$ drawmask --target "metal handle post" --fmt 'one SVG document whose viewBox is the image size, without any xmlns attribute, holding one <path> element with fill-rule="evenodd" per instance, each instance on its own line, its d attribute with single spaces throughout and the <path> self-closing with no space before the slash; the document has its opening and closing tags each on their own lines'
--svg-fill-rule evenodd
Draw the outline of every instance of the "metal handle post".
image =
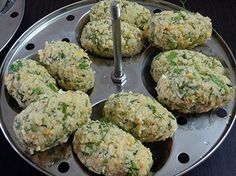
<svg viewBox="0 0 236 176">
<path fill-rule="evenodd" d="M 121 39 L 121 33 L 120 14 L 120 9 L 119 2 L 116 0 L 112 0 L 110 6 L 111 15 L 112 19 L 112 29 L 113 45 L 114 61 L 114 65 L 115 69 L 112 73 L 112 78 L 113 82 L 118 83 L 122 83 L 126 80 L 126 76 L 123 70 L 122 65 L 122 58 Z"/>
</svg>

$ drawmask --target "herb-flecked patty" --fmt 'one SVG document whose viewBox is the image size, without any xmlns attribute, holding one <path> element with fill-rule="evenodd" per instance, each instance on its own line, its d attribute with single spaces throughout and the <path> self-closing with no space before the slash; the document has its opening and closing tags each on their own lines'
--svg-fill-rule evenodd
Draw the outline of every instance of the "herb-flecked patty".
<svg viewBox="0 0 236 176">
<path fill-rule="evenodd" d="M 30 59 L 20 59 L 15 61 L 10 65 L 10 66 L 5 76 L 5 84 L 8 91 L 10 95 L 14 97 L 14 98 L 17 102 L 22 108 L 26 108 L 29 104 L 38 100 L 46 96 L 57 93 L 58 89 L 56 85 L 56 81 L 52 77 L 45 68 L 35 61 Z"/>
<path fill-rule="evenodd" d="M 91 121 L 77 130 L 74 136 L 73 145 L 74 152 L 75 152 L 82 163 L 90 170 L 98 174 L 102 174 L 106 176 L 130 175 L 135 176 L 146 176 L 149 172 L 152 165 L 153 164 L 152 155 L 149 149 L 144 146 L 140 141 L 136 139 L 131 135 L 120 129 L 116 126 L 112 124 L 98 121 Z"/>
<path fill-rule="evenodd" d="M 81 39 L 80 37 L 81 44 L 85 49 L 95 54 L 96 55 L 104 57 L 113 57 L 113 48 L 112 29 L 112 25 L 111 20 L 103 20 L 88 22 L 85 26 L 82 32 Z M 143 44 L 142 42 L 143 36 L 143 32 L 137 28 L 132 26 L 129 24 L 125 22 L 121 22 L 121 35 L 122 55 L 125 57 L 129 57 L 137 54 L 141 52 L 143 48 Z"/>
<path fill-rule="evenodd" d="M 143 6 L 135 2 L 131 2 L 124 0 L 120 0 L 121 20 L 122 21 L 126 22 L 134 26 L 139 28 L 139 29 L 143 30 L 144 25 L 148 22 L 149 18 L 151 18 L 151 14 L 149 10 Z M 105 0 L 97 3 L 91 8 L 90 15 L 90 21 L 97 21 L 103 19 L 111 19 L 110 9 L 110 5 L 111 1 L 109 0 Z"/>
<path fill-rule="evenodd" d="M 71 134 L 79 127 L 86 123 L 89 119 L 92 110 L 90 101 L 88 95 L 80 91 L 68 91 L 53 95 L 47 98 L 42 99 L 36 102 L 32 103 L 24 110 L 19 114 L 15 117 L 13 128 L 17 136 L 21 142 L 25 143 L 31 154 L 35 151 L 43 151 L 45 150 L 66 142 Z"/>
<path fill-rule="evenodd" d="M 173 136 L 176 130 L 177 126 L 176 120 L 174 116 L 165 108 L 159 103 L 155 100 L 151 98 L 138 93 L 126 92 L 110 95 L 104 105 L 104 117 L 116 125 L 120 127 L 131 134 L 136 138 L 143 142 L 148 142 L 161 141 Z"/>
<path fill-rule="evenodd" d="M 185 113 L 200 113 L 209 111 L 209 110 L 224 106 L 226 104 L 233 99 L 235 92 L 230 80 L 226 76 L 216 73 L 209 69 L 197 70 L 193 67 L 175 67 L 163 74 L 159 80 L 156 89 L 158 96 L 158 101 L 170 108 L 170 109 Z"/>
<path fill-rule="evenodd" d="M 144 32 L 151 44 L 155 46 L 164 50 L 177 49 L 193 48 L 197 46 L 205 43 L 211 37 L 212 31 L 212 24 L 210 18 L 205 17 L 198 13 L 193 13 L 185 11 L 162 11 L 162 12 L 154 14 L 154 16 L 149 20 L 148 24 L 144 27 Z"/>
<path fill-rule="evenodd" d="M 150 72 L 153 78 L 157 83 L 161 76 L 161 75 L 176 66 L 193 66 L 197 69 L 199 70 L 203 69 L 208 68 L 220 74 L 225 74 L 225 69 L 221 63 L 218 59 L 213 57 L 207 56 L 201 53 L 196 51 L 186 50 L 171 50 L 169 51 L 163 52 L 154 57 L 153 62 L 152 60 L 151 68 Z"/>
<path fill-rule="evenodd" d="M 94 72 L 91 67 L 91 61 L 88 56 L 83 49 L 79 48 L 76 44 L 59 41 L 54 41 L 50 43 L 46 42 L 44 48 L 38 52 L 39 54 L 40 61 L 46 68 L 49 72 L 56 80 L 61 87 L 66 90 L 80 90 L 86 92 L 94 87 Z"/>
</svg>

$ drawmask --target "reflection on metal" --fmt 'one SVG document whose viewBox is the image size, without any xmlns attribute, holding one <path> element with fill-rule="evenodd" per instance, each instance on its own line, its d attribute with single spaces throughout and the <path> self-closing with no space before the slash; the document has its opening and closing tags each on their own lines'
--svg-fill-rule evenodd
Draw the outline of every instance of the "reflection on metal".
<svg viewBox="0 0 236 176">
<path fill-rule="evenodd" d="M 112 72 L 112 78 L 113 82 L 121 84 L 122 83 L 126 80 L 126 76 L 122 68 L 122 56 L 121 37 L 121 33 L 120 14 L 120 6 L 118 1 L 114 0 L 112 0 L 110 6 L 111 15 L 112 25 L 113 47 L 114 59 L 114 63 L 115 71 Z"/>
<path fill-rule="evenodd" d="M 0 11 L 1 13 L 4 9 L 7 3 L 7 0 L 0 0 Z"/>
<path fill-rule="evenodd" d="M 21 156 L 33 166 L 48 175 L 62 175 L 58 170 L 58 164 L 64 162 L 68 163 L 70 168 L 65 175 L 73 176 L 78 175 L 82 176 L 89 175 L 93 175 L 80 162 L 73 152 L 67 156 L 67 143 L 64 148 L 55 148 L 54 153 L 61 153 L 62 157 L 56 158 L 57 162 L 54 161 L 54 155 L 50 155 L 50 152 L 46 152 L 37 157 L 29 155 L 26 151 L 26 147 L 18 141 L 12 129 L 13 122 L 15 115 L 21 111 L 16 102 L 9 96 L 4 85 L 3 78 L 10 64 L 17 59 L 26 57 L 33 58 L 37 58 L 37 50 L 42 49 L 46 40 L 47 41 L 67 39 L 74 43 L 79 43 L 79 37 L 84 26 L 89 20 L 88 13 L 92 5 L 98 1 L 91 0 L 74 3 L 54 12 L 42 19 L 25 32 L 12 47 L 6 57 L 1 68 L 0 86 L 1 90 L 0 101 L 0 116 L 1 128 L 5 136 L 16 151 Z M 226 136 L 234 123 L 235 111 L 235 99 L 224 108 L 227 112 L 227 116 L 223 118 L 218 117 L 215 111 L 209 113 L 184 115 L 187 119 L 187 123 L 183 125 L 179 125 L 174 138 L 163 142 L 151 144 L 144 144 L 151 148 L 155 162 L 152 169 L 153 175 L 166 176 L 180 175 L 188 171 L 203 161 L 219 146 Z M 102 117 L 102 108 L 104 100 L 113 93 L 121 91 L 129 91 L 138 92 L 148 96 L 156 97 L 155 87 L 156 85 L 152 79 L 149 72 L 151 62 L 154 56 L 161 51 L 153 47 L 149 46 L 139 55 L 129 58 L 123 58 L 123 68 L 126 73 L 127 79 L 124 85 L 120 86 L 112 81 L 111 77 L 111 73 L 114 69 L 113 65 L 114 63 L 112 59 L 101 58 L 90 55 L 93 61 L 92 66 L 96 73 L 95 75 L 96 81 L 95 86 L 89 95 L 93 106 L 93 111 L 92 118 L 95 119 Z M 228 68 L 232 82 L 236 86 L 236 81 L 235 62 L 232 53 L 220 36 L 214 31 L 210 41 L 205 45 L 196 48 L 194 49 L 209 55 L 218 56 L 222 57 L 223 64 Z M 164 10 L 169 9 L 178 9 L 178 7 L 169 3 L 162 1 L 137 1 L 144 5 L 152 11 L 156 9 Z M 178 158 L 182 152 L 189 156 L 189 160 L 184 160 L 185 164 L 180 163 Z M 24 48 L 31 42 L 35 46 L 31 51 Z M 72 15 L 76 18 L 72 21 L 66 21 L 66 17 Z M 42 160 L 50 163 L 47 167 L 42 164 Z M 174 113 L 176 117 L 180 117 L 184 114 Z M 55 151 L 58 149 L 62 151 Z"/>
<path fill-rule="evenodd" d="M 1 37 L 0 44 L 0 53 L 3 49 L 11 39 L 13 37 L 19 26 L 23 17 L 25 5 L 25 0 L 0 0 L 0 32 L 0 39 Z"/>
</svg>

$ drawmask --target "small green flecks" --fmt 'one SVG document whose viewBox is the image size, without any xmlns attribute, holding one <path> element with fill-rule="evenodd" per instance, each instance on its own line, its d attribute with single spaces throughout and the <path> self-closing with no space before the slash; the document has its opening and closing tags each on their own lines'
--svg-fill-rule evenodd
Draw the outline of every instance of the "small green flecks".
<svg viewBox="0 0 236 176">
<path fill-rule="evenodd" d="M 130 101 L 131 104 L 135 103 L 134 102 L 138 100 L 139 99 L 134 99 Z"/>
<path fill-rule="evenodd" d="M 102 162 L 104 166 L 105 165 L 108 163 L 108 159 L 104 159 Z"/>
<path fill-rule="evenodd" d="M 102 121 L 99 125 L 100 132 L 102 136 L 102 141 L 108 132 L 109 130 L 109 125 L 104 121 Z"/>
<path fill-rule="evenodd" d="M 163 117 L 163 114 L 161 113 L 157 113 L 156 115 L 155 113 L 155 118 L 159 118 L 159 119 Z"/>
<path fill-rule="evenodd" d="M 65 59 L 66 55 L 62 52 L 61 51 L 58 55 L 59 59 L 63 59 L 61 60 Z"/>
<path fill-rule="evenodd" d="M 138 167 L 137 166 L 133 160 L 131 160 L 129 169 L 128 174 L 128 176 L 135 176 L 137 171 L 138 171 Z"/>
<path fill-rule="evenodd" d="M 10 66 L 10 71 L 15 72 L 19 71 L 19 70 L 23 65 L 21 61 L 17 60 L 15 63 Z"/>
<path fill-rule="evenodd" d="M 85 151 L 82 152 L 86 155 L 90 155 L 89 156 L 93 154 L 93 153 L 97 151 L 97 149 L 100 144 L 100 142 L 94 143 L 90 142 L 85 144 L 86 146 Z"/>
<path fill-rule="evenodd" d="M 64 102 L 60 103 L 60 104 L 62 108 L 62 111 L 64 115 L 63 121 L 64 120 L 66 120 L 68 114 L 67 113 L 67 109 L 68 105 L 65 103 Z"/>
<path fill-rule="evenodd" d="M 175 67 L 177 68 L 174 68 L 173 72 L 174 70 L 174 73 L 179 74 L 184 70 L 181 68 Z"/>
<path fill-rule="evenodd" d="M 170 130 L 172 128 L 172 124 L 170 119 L 169 118 L 168 127 Z"/>
<path fill-rule="evenodd" d="M 50 83 L 47 85 L 51 90 L 53 90 L 55 92 L 59 91 L 58 90 L 56 86 L 54 84 Z"/>
<path fill-rule="evenodd" d="M 219 79 L 216 75 L 210 74 L 208 74 L 208 75 L 213 82 L 223 89 L 225 89 L 225 85 L 223 81 Z"/>
<path fill-rule="evenodd" d="M 172 50 L 169 54 L 169 55 L 166 56 L 168 62 L 172 63 L 172 64 L 176 65 L 176 58 L 178 54 L 177 52 L 173 51 Z"/>
<path fill-rule="evenodd" d="M 34 132 L 38 131 L 37 130 L 37 126 L 33 124 L 32 123 L 31 130 Z"/>
<path fill-rule="evenodd" d="M 97 44 L 98 38 L 97 40 L 97 35 L 94 33 L 90 33 L 92 34 L 88 34 L 86 37 L 86 38 L 91 40 L 94 44 Z"/>
<path fill-rule="evenodd" d="M 175 22 L 176 23 L 177 23 L 181 20 L 184 19 L 184 16 L 180 11 L 177 15 L 177 16 L 171 18 L 171 20 Z"/>
<path fill-rule="evenodd" d="M 43 91 L 38 87 L 36 88 L 35 88 L 31 91 L 33 91 L 33 94 L 35 94 L 39 95 L 43 93 Z"/>
<path fill-rule="evenodd" d="M 89 65 L 86 60 L 87 59 L 81 59 L 79 63 L 79 68 L 81 69 L 85 69 L 89 67 Z"/>
<path fill-rule="evenodd" d="M 17 81 L 21 80 L 20 79 L 20 77 L 19 73 L 16 77 Z"/>
<path fill-rule="evenodd" d="M 173 120 L 175 120 L 175 117 L 172 115 L 168 115 L 169 118 Z"/>
<path fill-rule="evenodd" d="M 148 104 L 147 106 L 153 113 L 154 115 L 156 112 L 156 107 L 153 105 Z"/>
</svg>

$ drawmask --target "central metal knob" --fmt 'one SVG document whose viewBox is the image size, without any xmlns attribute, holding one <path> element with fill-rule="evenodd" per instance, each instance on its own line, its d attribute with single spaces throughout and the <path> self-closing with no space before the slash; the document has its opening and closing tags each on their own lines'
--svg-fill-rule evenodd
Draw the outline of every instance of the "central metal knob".
<svg viewBox="0 0 236 176">
<path fill-rule="evenodd" d="M 122 58 L 121 39 L 121 33 L 120 14 L 120 6 L 118 1 L 116 0 L 112 0 L 110 6 L 111 15 L 112 19 L 112 27 L 113 45 L 114 64 L 115 69 L 112 73 L 112 78 L 113 82 L 122 84 L 126 79 L 126 76 L 123 70 L 122 65 Z"/>
</svg>

